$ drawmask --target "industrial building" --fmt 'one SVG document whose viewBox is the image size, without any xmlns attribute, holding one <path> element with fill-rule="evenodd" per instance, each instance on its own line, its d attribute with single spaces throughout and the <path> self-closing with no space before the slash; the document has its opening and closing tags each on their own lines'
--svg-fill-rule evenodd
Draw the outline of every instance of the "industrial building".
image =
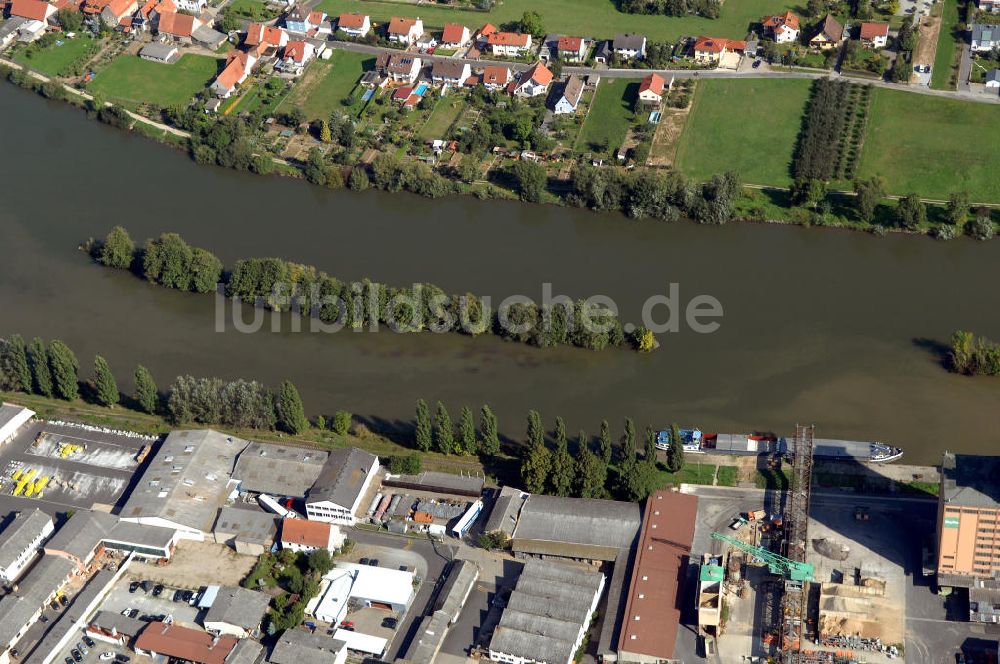
<svg viewBox="0 0 1000 664">
<path fill-rule="evenodd" d="M 281 520 L 281 533 L 280 540 L 282 549 L 288 549 L 298 552 L 311 552 L 320 549 L 326 549 L 332 552 L 343 547 L 345 537 L 338 526 L 330 523 L 318 521 L 309 521 L 298 518 L 286 518 Z"/>
<path fill-rule="evenodd" d="M 169 433 L 119 513 L 122 520 L 177 529 L 184 538 L 201 541 L 210 536 L 219 509 L 236 490 L 233 472 L 237 457 L 248 445 L 247 441 L 212 430 L 180 430 Z"/>
<path fill-rule="evenodd" d="M 53 599 L 56 594 L 67 582 L 76 568 L 72 562 L 57 556 L 44 556 L 18 580 L 17 590 L 0 598 L 0 664 L 9 664 L 11 651 L 41 614 L 43 606 Z"/>
<path fill-rule="evenodd" d="M 306 496 L 306 512 L 309 519 L 352 526 L 358 521 L 356 516 L 363 500 L 379 467 L 377 456 L 356 448 L 346 448 L 331 452 L 314 484 L 308 490 Z"/>
<path fill-rule="evenodd" d="M 697 496 L 661 490 L 654 493 L 646 501 L 641 537 L 636 553 L 618 645 L 618 661 L 645 664 L 655 664 L 672 658 L 681 619 L 679 585 L 687 567 L 694 534 L 697 511 Z"/>
<path fill-rule="evenodd" d="M 28 423 L 35 414 L 34 411 L 15 404 L 7 403 L 2 403 L 0 406 L 0 446 L 9 442 L 14 438 L 24 425 Z"/>
<path fill-rule="evenodd" d="M 150 559 L 169 559 L 181 535 L 176 529 L 134 523 L 121 520 L 113 515 L 101 512 L 80 510 L 67 520 L 45 544 L 44 550 L 47 555 L 61 556 L 73 562 L 82 570 L 103 548 L 128 553 L 134 553 L 140 557 Z"/>
<path fill-rule="evenodd" d="M 12 583 L 41 550 L 43 542 L 52 534 L 54 527 L 51 517 L 36 508 L 23 513 L 15 512 L 10 515 L 6 526 L 0 534 L 0 581 Z"/>
<path fill-rule="evenodd" d="M 526 562 L 489 643 L 490 660 L 507 664 L 571 664 L 584 638 L 600 600 L 605 583 L 604 575 L 587 567 L 531 559 Z"/>
<path fill-rule="evenodd" d="M 203 620 L 204 628 L 211 632 L 244 638 L 258 632 L 269 605 L 271 597 L 261 592 L 235 586 L 224 586 L 219 589 Z"/>
<path fill-rule="evenodd" d="M 259 556 L 271 549 L 277 532 L 276 515 L 232 507 L 223 507 L 219 511 L 213 531 L 213 536 L 216 543 L 228 545 L 241 555 Z"/>
<path fill-rule="evenodd" d="M 521 509 L 530 495 L 516 488 L 504 486 L 500 490 L 495 500 L 489 517 L 484 527 L 484 532 L 502 532 L 512 538 Z"/>
<path fill-rule="evenodd" d="M 290 629 L 284 631 L 278 638 L 268 659 L 271 664 L 344 664 L 347 656 L 347 645 L 345 641 L 336 639 L 320 634 L 309 633 L 298 629 Z"/>
<path fill-rule="evenodd" d="M 512 551 L 518 556 L 551 556 L 590 561 L 615 561 L 621 549 L 632 547 L 641 524 L 640 510 L 638 504 L 615 501 L 539 495 L 530 495 L 521 508 L 511 542 Z"/>
<path fill-rule="evenodd" d="M 937 571 L 938 584 L 945 587 L 973 588 L 977 579 L 1000 579 L 1000 479 L 1000 456 L 963 455 L 945 452 L 942 462 L 938 512 L 938 548 Z"/>
<path fill-rule="evenodd" d="M 423 618 L 418 627 L 404 658 L 410 664 L 432 664 L 441 648 L 450 626 L 456 622 L 479 576 L 480 570 L 473 562 L 465 560 L 457 560 L 452 566 L 446 581 L 442 586 L 433 607 L 433 613 Z"/>
<path fill-rule="evenodd" d="M 290 446 L 250 442 L 237 459 L 233 476 L 238 479 L 241 491 L 284 496 L 302 497 L 317 480 L 329 456 L 327 451 Z"/>
</svg>

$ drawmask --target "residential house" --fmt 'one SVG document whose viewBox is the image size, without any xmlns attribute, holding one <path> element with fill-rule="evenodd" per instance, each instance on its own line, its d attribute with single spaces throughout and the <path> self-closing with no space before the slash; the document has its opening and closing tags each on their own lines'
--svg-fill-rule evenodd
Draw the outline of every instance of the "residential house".
<svg viewBox="0 0 1000 664">
<path fill-rule="evenodd" d="M 105 7 L 111 0 L 85 0 L 81 8 L 82 13 L 89 16 L 99 16 Z"/>
<path fill-rule="evenodd" d="M 424 32 L 423 23 L 420 18 L 412 19 L 413 18 L 392 17 L 387 30 L 389 40 L 410 45 L 416 42 Z"/>
<path fill-rule="evenodd" d="M 58 11 L 55 6 L 42 0 L 12 0 L 9 6 L 9 16 L 12 18 L 18 17 L 26 19 L 29 21 L 39 21 L 44 23 Z"/>
<path fill-rule="evenodd" d="M 356 515 L 379 467 L 378 457 L 356 448 L 333 450 L 328 457 L 319 476 L 308 492 L 305 500 L 306 514 L 309 519 L 353 526 L 357 520 Z M 391 77 L 394 69 L 398 71 L 408 70 L 403 76 L 411 76 L 410 83 L 414 80 L 421 65 L 420 60 L 403 54 L 393 54 L 388 69 Z M 408 69 L 402 59 L 415 60 Z"/>
<path fill-rule="evenodd" d="M 762 17 L 761 22 L 764 36 L 771 39 L 776 43 L 789 43 L 797 41 L 800 31 L 800 24 L 799 19 L 793 12 L 788 11 L 783 14 Z"/>
<path fill-rule="evenodd" d="M 132 18 L 132 28 L 136 30 L 145 31 L 152 29 L 157 23 L 161 14 L 168 12 L 177 12 L 177 7 L 173 0 L 147 0 L 144 4 L 140 5 L 139 8 Z"/>
<path fill-rule="evenodd" d="M 990 13 L 1000 13 L 1000 0 L 978 0 L 978 7 L 980 11 Z"/>
<path fill-rule="evenodd" d="M 281 520 L 281 535 L 280 539 L 282 549 L 289 549 L 293 551 L 310 553 L 320 549 L 335 551 L 343 546 L 345 537 L 337 525 L 320 521 L 287 518 Z"/>
<path fill-rule="evenodd" d="M 337 29 L 354 38 L 361 38 L 366 36 L 371 29 L 370 16 L 356 13 L 346 13 L 340 15 L 337 20 Z"/>
<path fill-rule="evenodd" d="M 546 94 L 553 79 L 553 75 L 543 62 L 539 61 L 533 67 L 526 71 L 520 76 L 518 85 L 515 90 L 515 94 L 523 96 L 532 97 Z"/>
<path fill-rule="evenodd" d="M 315 48 L 312 43 L 300 40 L 288 41 L 284 49 L 281 58 L 276 65 L 276 69 L 281 72 L 295 76 L 300 76 L 308 63 L 315 55 Z"/>
<path fill-rule="evenodd" d="M 16 41 L 30 42 L 39 39 L 44 35 L 47 25 L 45 22 L 26 19 L 22 17 L 12 17 L 4 22 L 0 22 L 0 49 L 6 48 Z"/>
<path fill-rule="evenodd" d="M 530 34 L 515 33 L 509 32 L 494 32 L 488 35 L 486 42 L 495 56 L 519 57 L 531 48 L 532 42 L 532 38 Z"/>
<path fill-rule="evenodd" d="M 606 40 L 598 43 L 594 53 L 594 58 L 595 62 L 606 64 L 610 61 L 612 57 L 611 42 Z"/>
<path fill-rule="evenodd" d="M 475 37 L 476 42 L 483 46 L 487 44 L 489 36 L 498 32 L 499 31 L 497 27 L 489 23 L 487 23 L 479 29 Z"/>
<path fill-rule="evenodd" d="M 228 55 L 226 66 L 213 82 L 211 86 L 212 93 L 216 96 L 222 98 L 228 98 L 250 75 L 257 60 L 253 54 L 240 51 L 233 51 Z"/>
<path fill-rule="evenodd" d="M 833 16 L 828 14 L 820 25 L 817 32 L 810 40 L 809 44 L 811 47 L 823 50 L 838 46 L 843 39 L 844 32 L 844 28 Z"/>
<path fill-rule="evenodd" d="M 746 49 L 746 41 L 731 40 L 724 38 L 719 38 L 699 36 L 696 40 L 692 48 L 692 54 L 695 61 L 703 63 L 718 63 L 727 52 L 737 52 Z"/>
<path fill-rule="evenodd" d="M 258 632 L 268 608 L 271 597 L 265 593 L 236 586 L 222 586 L 218 591 L 202 622 L 206 630 L 221 635 L 229 635 L 238 638 L 245 638 Z"/>
<path fill-rule="evenodd" d="M 971 28 L 971 50 L 975 52 L 986 52 L 991 51 L 995 48 L 1000 47 L 1000 25 L 988 24 L 973 24 Z"/>
<path fill-rule="evenodd" d="M 216 637 L 206 631 L 153 620 L 139 635 L 134 642 L 134 648 L 137 653 L 159 660 L 173 659 L 201 664 L 223 664 L 237 644 L 237 639 L 228 635 Z"/>
<path fill-rule="evenodd" d="M 125 23 L 131 26 L 131 17 L 138 9 L 138 5 L 136 0 L 111 0 L 104 8 L 100 14 L 101 20 L 106 26 L 113 28 Z"/>
<path fill-rule="evenodd" d="M 200 14 L 207 4 L 207 0 L 175 0 L 179 10 L 184 11 L 191 12 L 195 14 Z"/>
<path fill-rule="evenodd" d="M 554 114 L 567 114 L 576 113 L 582 94 L 584 87 L 584 82 L 582 78 L 571 74 L 564 85 L 563 89 L 553 108 Z"/>
<path fill-rule="evenodd" d="M 432 79 L 435 84 L 442 84 L 461 85 L 471 76 L 471 69 L 469 64 L 460 61 L 448 59 L 450 60 L 435 60 L 432 67 Z"/>
<path fill-rule="evenodd" d="M 986 88 L 1000 88 L 1000 69 L 994 68 L 987 72 L 984 81 Z"/>
<path fill-rule="evenodd" d="M 392 83 L 411 84 L 416 80 L 422 67 L 422 62 L 420 58 L 402 53 L 394 53 L 389 56 L 385 67 L 386 71 Z"/>
<path fill-rule="evenodd" d="M 883 23 L 863 22 L 860 27 L 859 37 L 864 47 L 878 49 L 886 48 L 888 40 L 889 23 Z"/>
<path fill-rule="evenodd" d="M 313 37 L 320 34 L 328 34 L 331 32 L 326 13 L 312 10 L 307 6 L 297 5 L 285 16 L 285 26 L 288 31 Z"/>
<path fill-rule="evenodd" d="M 646 46 L 647 41 L 645 36 L 634 34 L 619 34 L 614 37 L 612 44 L 612 50 L 618 57 L 625 60 L 640 59 L 645 58 Z"/>
<path fill-rule="evenodd" d="M 274 55 L 288 43 L 288 33 L 280 27 L 269 26 L 259 23 L 252 23 L 248 26 L 244 45 L 257 57 Z"/>
<path fill-rule="evenodd" d="M 157 33 L 176 42 L 188 44 L 193 43 L 192 35 L 195 28 L 200 26 L 200 21 L 192 15 L 175 12 L 164 12 L 159 15 L 157 26 Z"/>
<path fill-rule="evenodd" d="M 666 82 L 663 77 L 655 73 L 651 73 L 644 78 L 640 84 L 638 95 L 639 102 L 646 105 L 659 106 L 662 102 L 664 91 L 666 88 Z"/>
<path fill-rule="evenodd" d="M 510 82 L 512 78 L 511 70 L 507 66 L 492 65 L 485 67 L 482 77 L 482 82 L 485 87 L 490 90 L 497 90 L 505 88 Z"/>
<path fill-rule="evenodd" d="M 440 44 L 441 48 L 450 49 L 458 49 L 463 48 L 469 44 L 471 38 L 469 29 L 464 25 L 453 23 L 447 23 L 444 27 Z"/>
<path fill-rule="evenodd" d="M 559 59 L 565 62 L 571 62 L 575 63 L 585 61 L 587 50 L 587 42 L 581 37 L 577 37 L 561 36 L 557 41 L 557 55 Z"/>
</svg>

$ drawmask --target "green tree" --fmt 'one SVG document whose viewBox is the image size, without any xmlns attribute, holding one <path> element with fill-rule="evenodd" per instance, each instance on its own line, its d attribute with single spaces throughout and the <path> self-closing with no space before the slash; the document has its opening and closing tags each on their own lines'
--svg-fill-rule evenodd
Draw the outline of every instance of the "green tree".
<svg viewBox="0 0 1000 664">
<path fill-rule="evenodd" d="M 101 405 L 109 407 L 116 405 L 120 401 L 120 396 L 116 381 L 105 358 L 99 355 L 96 356 L 94 365 L 95 375 L 96 401 Z"/>
<path fill-rule="evenodd" d="M 573 457 L 569 454 L 564 422 L 561 417 L 557 417 L 554 439 L 555 447 L 551 457 L 551 473 L 549 479 L 549 484 L 554 495 L 563 496 L 569 496 L 572 492 L 576 467 Z"/>
<path fill-rule="evenodd" d="M 434 433 L 434 442 L 437 451 L 446 454 L 451 454 L 455 451 L 454 428 L 451 418 L 443 402 L 438 401 L 436 405 L 436 410 L 433 423 Z"/>
<path fill-rule="evenodd" d="M 636 449 L 635 429 L 634 424 L 631 418 L 625 418 L 624 430 L 622 440 L 621 448 L 620 452 L 623 463 L 635 462 L 637 447 Z"/>
<path fill-rule="evenodd" d="M 48 348 L 48 360 L 53 382 L 55 396 L 65 400 L 73 400 L 79 397 L 79 364 L 75 355 L 67 345 L 59 340 L 52 340 Z"/>
<path fill-rule="evenodd" d="M 32 375 L 29 363 L 26 344 L 20 335 L 15 334 L 6 339 L 3 345 L 3 356 L 0 360 L 1 364 L 0 369 L 6 376 L 6 381 L 10 389 L 27 393 L 32 392 Z"/>
<path fill-rule="evenodd" d="M 525 11 L 522 16 L 519 25 L 521 32 L 529 34 L 535 37 L 540 37 L 544 35 L 545 31 L 541 15 L 535 11 Z"/>
<path fill-rule="evenodd" d="M 324 143 L 328 143 L 332 142 L 332 135 L 329 124 L 326 120 L 320 120 L 320 124 L 319 133 L 320 141 Z"/>
<path fill-rule="evenodd" d="M 48 362 L 48 354 L 42 339 L 36 336 L 28 347 L 27 356 L 32 378 L 32 388 L 35 393 L 47 397 L 52 397 L 54 393 L 52 374 Z"/>
<path fill-rule="evenodd" d="M 608 420 L 602 420 L 600 428 L 599 443 L 599 458 L 606 464 L 611 464 L 613 453 L 613 445 Z"/>
<path fill-rule="evenodd" d="M 331 424 L 332 430 L 337 434 L 343 436 L 347 434 L 350 429 L 353 417 L 349 411 L 339 410 L 333 416 Z"/>
<path fill-rule="evenodd" d="M 965 224 L 968 219 L 971 202 L 970 194 L 966 191 L 961 191 L 950 194 L 946 209 L 946 217 L 949 223 L 960 228 Z"/>
<path fill-rule="evenodd" d="M 422 457 L 417 453 L 412 453 L 407 455 L 393 455 L 389 457 L 389 472 L 393 474 L 399 474 L 414 475 L 419 474 L 422 468 Z"/>
<path fill-rule="evenodd" d="M 912 230 L 917 228 L 926 223 L 927 217 L 926 207 L 919 195 L 915 193 L 911 193 L 898 201 L 895 213 L 896 221 L 901 227 Z"/>
<path fill-rule="evenodd" d="M 134 378 L 135 384 L 135 398 L 141 410 L 151 414 L 155 412 L 159 401 L 159 397 L 157 387 L 151 374 L 147 368 L 139 364 L 136 369 Z"/>
<path fill-rule="evenodd" d="M 76 9 L 71 9 L 68 7 L 63 7 L 57 11 L 57 19 L 64 32 L 79 32 L 82 27 L 82 23 L 83 19 L 81 13 Z"/>
<path fill-rule="evenodd" d="M 355 166 L 351 171 L 348 181 L 348 187 L 353 191 L 363 191 L 370 187 L 370 181 L 366 170 L 360 166 Z"/>
<path fill-rule="evenodd" d="M 813 18 L 817 18 L 825 11 L 825 4 L 824 0 L 807 0 L 806 14 Z"/>
<path fill-rule="evenodd" d="M 329 572 L 333 566 L 333 562 L 332 557 L 328 549 L 324 548 L 319 548 L 309 554 L 307 563 L 309 570 L 316 573 L 317 575 L 322 576 Z"/>
<path fill-rule="evenodd" d="M 668 471 L 674 473 L 678 472 L 683 468 L 684 462 L 684 456 L 683 443 L 679 426 L 675 423 L 671 425 L 671 438 L 666 457 L 666 466 Z"/>
<path fill-rule="evenodd" d="M 100 263 L 105 266 L 120 269 L 128 269 L 134 260 L 135 244 L 129 235 L 126 229 L 121 226 L 115 226 L 108 234 L 100 246 L 97 258 Z"/>
<path fill-rule="evenodd" d="M 605 495 L 605 487 L 607 480 L 607 465 L 592 452 L 587 442 L 586 434 L 581 430 L 578 438 L 580 451 L 576 460 L 574 490 L 576 496 L 584 498 L 599 498 Z"/>
<path fill-rule="evenodd" d="M 633 463 L 629 472 L 622 475 L 620 489 L 621 497 L 626 500 L 634 502 L 645 500 L 650 494 L 661 486 L 661 479 L 655 465 L 646 461 Z"/>
<path fill-rule="evenodd" d="M 509 538 L 507 534 L 500 530 L 480 534 L 477 541 L 478 545 L 482 548 L 488 550 L 500 550 L 506 548 Z"/>
<path fill-rule="evenodd" d="M 415 441 L 417 448 L 425 452 L 431 449 L 433 442 L 433 437 L 431 420 L 427 403 L 422 399 L 417 399 L 416 408 Z"/>
<path fill-rule="evenodd" d="M 648 425 L 645 430 L 644 455 L 644 459 L 655 463 L 657 455 L 656 446 L 656 431 Z"/>
<path fill-rule="evenodd" d="M 543 494 L 552 464 L 551 454 L 542 441 L 531 443 L 521 463 L 521 475 L 525 490 L 530 493 Z"/>
<path fill-rule="evenodd" d="M 298 390 L 291 381 L 285 380 L 279 390 L 276 408 L 277 422 L 279 427 L 292 435 L 296 435 L 308 429 L 309 424 L 304 411 L 304 407 Z"/>
<path fill-rule="evenodd" d="M 461 409 L 459 424 L 459 440 L 461 453 L 471 455 L 477 454 L 479 445 L 477 440 L 475 423 L 471 409 L 466 406 Z"/>
<path fill-rule="evenodd" d="M 885 179 L 876 175 L 868 180 L 854 180 L 855 205 L 859 218 L 868 223 L 873 223 L 875 216 L 875 212 L 880 202 L 886 195 Z"/>
<path fill-rule="evenodd" d="M 521 200 L 528 202 L 537 203 L 541 201 L 545 190 L 547 175 L 545 169 L 540 165 L 529 160 L 519 160 L 509 167 L 508 174 L 514 182 L 520 195 Z"/>
<path fill-rule="evenodd" d="M 530 410 L 528 414 L 527 423 L 527 441 L 529 446 L 544 445 L 544 429 L 542 423 L 540 414 L 535 410 Z"/>
<path fill-rule="evenodd" d="M 970 373 L 974 349 L 974 336 L 972 332 L 959 330 L 952 334 L 950 346 L 950 350 L 949 361 L 951 366 L 951 370 L 958 373 Z"/>
<path fill-rule="evenodd" d="M 480 418 L 481 452 L 490 456 L 495 456 L 500 453 L 501 447 L 498 432 L 498 423 L 495 415 L 489 405 L 483 405 Z"/>
</svg>

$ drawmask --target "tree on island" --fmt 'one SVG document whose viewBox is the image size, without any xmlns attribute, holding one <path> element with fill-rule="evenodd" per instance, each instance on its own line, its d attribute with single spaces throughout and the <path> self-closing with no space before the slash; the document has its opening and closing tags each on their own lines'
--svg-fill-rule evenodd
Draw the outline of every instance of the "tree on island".
<svg viewBox="0 0 1000 664">
<path fill-rule="evenodd" d="M 99 248 L 97 259 L 102 265 L 118 269 L 128 269 L 134 260 L 135 244 L 129 235 L 126 229 L 121 226 L 115 226 L 108 234 Z"/>
</svg>

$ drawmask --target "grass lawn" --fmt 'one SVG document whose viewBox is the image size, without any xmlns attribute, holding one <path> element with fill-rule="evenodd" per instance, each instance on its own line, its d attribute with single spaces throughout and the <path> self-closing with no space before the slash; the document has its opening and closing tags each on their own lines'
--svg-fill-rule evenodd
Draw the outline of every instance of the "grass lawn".
<svg viewBox="0 0 1000 664">
<path fill-rule="evenodd" d="M 45 48 L 36 50 L 30 48 L 18 54 L 15 59 L 22 64 L 50 76 L 60 76 L 71 75 L 75 67 L 84 63 L 96 53 L 100 46 L 100 42 L 90 37 L 79 36 L 73 39 L 65 39 L 61 46 L 54 43 Z"/>
<path fill-rule="evenodd" d="M 269 5 L 265 2 L 261 0 L 234 0 L 225 7 L 224 11 L 254 21 L 266 21 L 276 17 L 281 13 L 273 5 Z"/>
<path fill-rule="evenodd" d="M 100 95 L 109 101 L 157 104 L 163 106 L 186 105 L 195 94 L 205 88 L 216 77 L 221 60 L 208 56 L 186 54 L 174 64 L 164 64 L 152 62 L 133 56 L 120 57 L 98 73 L 88 87 L 89 91 Z"/>
<path fill-rule="evenodd" d="M 585 123 L 577 140 L 576 150 L 592 150 L 596 152 L 612 152 L 621 147 L 634 115 L 633 108 L 637 97 L 639 84 L 639 80 L 605 78 L 600 83 Z"/>
<path fill-rule="evenodd" d="M 454 94 L 439 100 L 428 119 L 418 133 L 419 137 L 425 140 L 444 139 L 448 130 L 466 107 L 465 98 L 461 95 Z"/>
<path fill-rule="evenodd" d="M 745 182 L 787 187 L 791 181 L 789 169 L 811 84 L 810 80 L 790 79 L 725 80 L 702 80 L 696 88 L 691 112 L 678 142 L 676 161 L 678 168 L 688 176 L 700 180 L 731 170 L 737 171 Z"/>
<path fill-rule="evenodd" d="M 1000 155 L 984 146 L 1000 145 L 1000 109 L 992 105 L 954 100 L 885 89 L 874 89 L 866 137 L 858 173 L 861 178 L 879 174 L 885 178 L 890 193 L 904 195 L 914 191 L 927 198 L 945 199 L 954 191 L 967 190 L 974 202 L 1000 203 Z"/>
<path fill-rule="evenodd" d="M 385 22 L 393 16 L 420 16 L 427 28 L 440 28 L 447 22 L 460 22 L 474 30 L 489 22 L 496 25 L 519 20 L 525 11 L 532 10 L 541 14 L 546 31 L 585 37 L 608 38 L 620 32 L 638 32 L 655 41 L 675 41 L 678 37 L 702 34 L 740 39 L 744 37 L 750 24 L 766 14 L 782 13 L 786 10 L 798 11 L 796 4 L 786 0 L 727 0 L 723 5 L 720 18 L 715 20 L 696 17 L 675 17 L 629 14 L 618 11 L 614 0 L 506 0 L 489 12 L 450 9 L 426 3 L 419 7 L 389 2 L 384 3 L 358 0 L 321 0 L 318 8 L 332 15 L 348 12 L 368 13 L 374 22 Z"/>
<path fill-rule="evenodd" d="M 316 61 L 307 70 L 288 97 L 278 107 L 286 111 L 296 106 L 302 109 L 309 120 L 328 118 L 333 110 L 352 110 L 342 104 L 342 100 L 348 97 L 357 85 L 359 79 L 365 71 L 374 67 L 374 59 L 371 55 L 338 50 L 334 50 L 330 61 Z"/>
<path fill-rule="evenodd" d="M 733 487 L 737 484 L 739 468 L 735 466 L 719 466 L 717 477 L 717 484 L 721 486 L 728 486 Z"/>
<path fill-rule="evenodd" d="M 685 459 L 684 465 L 680 471 L 676 473 L 670 473 L 666 471 L 661 471 L 660 475 L 664 483 L 673 484 L 685 483 L 690 484 L 711 485 L 716 471 L 716 465 L 709 463 L 701 463 Z"/>
<path fill-rule="evenodd" d="M 957 66 L 958 43 L 965 38 L 964 32 L 958 30 L 960 20 L 958 6 L 958 0 L 943 0 L 942 21 L 939 34 L 935 59 L 932 69 L 931 87 L 937 89 L 954 89 L 951 83 L 953 68 Z"/>
</svg>

